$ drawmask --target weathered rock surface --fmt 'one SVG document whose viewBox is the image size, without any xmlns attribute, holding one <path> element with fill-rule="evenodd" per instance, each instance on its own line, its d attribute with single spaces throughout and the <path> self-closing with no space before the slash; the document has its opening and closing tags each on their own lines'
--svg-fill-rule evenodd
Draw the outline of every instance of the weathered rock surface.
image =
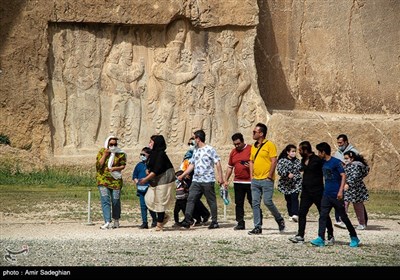
<svg viewBox="0 0 400 280">
<path fill-rule="evenodd" d="M 400 2 L 391 0 L 351 1 L 222 1 L 190 0 L 134 1 L 130 0 L 108 1 L 27 1 L 18 0 L 0 2 L 0 109 L 1 133 L 9 136 L 13 146 L 30 152 L 46 164 L 75 164 L 90 165 L 107 135 L 114 133 L 121 137 L 123 147 L 129 154 L 128 170 L 132 169 L 140 149 L 148 143 L 149 135 L 163 133 L 169 141 L 168 151 L 177 167 L 186 147 L 185 143 L 194 129 L 204 128 L 212 145 L 216 146 L 225 163 L 231 146 L 230 135 L 240 130 L 251 143 L 251 131 L 257 122 L 266 122 L 269 128 L 269 138 L 276 143 L 279 151 L 288 144 L 308 140 L 314 145 L 324 140 L 335 146 L 337 134 L 346 133 L 353 144 L 365 155 L 371 166 L 371 172 L 367 179 L 370 188 L 400 190 L 400 184 L 397 179 L 400 174 L 400 59 Z"/>
</svg>

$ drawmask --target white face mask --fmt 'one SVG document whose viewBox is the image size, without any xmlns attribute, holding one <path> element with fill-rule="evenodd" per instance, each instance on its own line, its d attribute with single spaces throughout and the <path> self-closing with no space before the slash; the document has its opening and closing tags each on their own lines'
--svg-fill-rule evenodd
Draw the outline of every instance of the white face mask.
<svg viewBox="0 0 400 280">
<path fill-rule="evenodd" d="M 116 153 L 118 149 L 118 147 L 116 146 L 112 146 L 114 147 L 110 147 L 109 149 L 111 153 Z"/>
<path fill-rule="evenodd" d="M 351 162 L 350 159 L 344 159 L 344 162 L 346 165 L 350 163 Z"/>
<path fill-rule="evenodd" d="M 189 148 L 190 151 L 192 151 L 196 148 L 195 147 L 194 145 L 190 145 Z"/>
<path fill-rule="evenodd" d="M 142 162 L 143 162 L 147 160 L 147 157 L 142 155 L 141 154 L 140 159 Z"/>
<path fill-rule="evenodd" d="M 292 158 L 296 157 L 296 152 L 289 152 L 289 156 Z"/>
</svg>

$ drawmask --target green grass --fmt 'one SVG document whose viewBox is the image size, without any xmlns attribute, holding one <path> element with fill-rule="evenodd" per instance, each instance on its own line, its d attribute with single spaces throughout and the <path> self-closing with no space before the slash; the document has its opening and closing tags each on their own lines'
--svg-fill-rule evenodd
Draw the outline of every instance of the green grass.
<svg viewBox="0 0 400 280">
<path fill-rule="evenodd" d="M 75 220 L 83 220 L 87 217 L 88 195 L 89 190 L 91 190 L 91 198 L 92 220 L 101 220 L 100 198 L 96 183 L 94 171 L 83 171 L 73 168 L 46 169 L 42 171 L 36 171 L 29 173 L 23 173 L 18 170 L 11 170 L 3 166 L 0 170 L 0 197 L 4 200 L 0 207 L 0 211 L 5 215 L 42 215 L 43 219 L 60 220 L 72 219 Z M 124 184 L 121 196 L 125 209 L 132 209 L 134 205 L 138 205 L 138 199 L 132 184 Z M 123 218 L 127 218 L 126 213 L 123 213 Z"/>
<path fill-rule="evenodd" d="M 87 214 L 88 191 L 91 190 L 91 197 L 92 219 L 101 221 L 100 199 L 96 184 L 94 171 L 87 171 L 83 172 L 75 169 L 48 169 L 31 173 L 11 172 L 4 167 L 0 172 L 0 195 L 2 199 L 0 210 L 4 215 L 19 214 L 33 215 L 38 214 L 45 216 L 53 210 L 58 210 L 58 214 L 51 219 L 63 219 L 84 220 Z M 400 211 L 400 192 L 376 191 L 370 193 L 370 200 L 365 204 L 371 218 L 381 217 L 398 219 Z M 122 219 L 140 219 L 139 203 L 135 188 L 131 181 L 125 181 L 121 196 L 122 206 Z M 233 188 L 229 188 L 230 203 L 226 208 L 226 220 L 235 221 L 235 210 Z M 275 190 L 273 199 L 279 210 L 286 216 L 286 203 L 282 194 Z M 219 215 L 221 220 L 224 213 L 224 205 L 219 195 L 219 189 L 216 185 L 216 190 Z M 245 205 L 246 220 L 252 218 L 252 210 L 246 200 Z M 310 215 L 317 215 L 317 209 L 313 206 L 310 210 Z M 350 205 L 349 215 L 354 217 L 354 211 Z M 267 218 L 271 213 L 265 211 Z M 203 195 L 203 202 L 208 206 Z"/>
<path fill-rule="evenodd" d="M 30 185 L 57 186 L 84 186 L 88 187 L 92 186 L 96 183 L 95 178 L 94 172 L 87 171 L 83 171 L 75 168 L 68 168 L 53 169 L 47 168 L 42 171 L 35 171 L 28 173 L 23 173 L 17 168 L 14 170 L 5 166 L 0 169 L 0 185 Z"/>
</svg>

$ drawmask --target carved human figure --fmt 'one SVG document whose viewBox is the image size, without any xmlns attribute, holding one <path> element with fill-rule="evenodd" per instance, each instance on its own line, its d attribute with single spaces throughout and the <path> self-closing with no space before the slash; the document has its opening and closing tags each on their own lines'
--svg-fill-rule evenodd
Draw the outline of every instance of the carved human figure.
<svg viewBox="0 0 400 280">
<path fill-rule="evenodd" d="M 96 36 L 87 31 L 75 31 L 78 33 L 73 35 L 74 39 L 75 50 L 67 60 L 63 75 L 64 80 L 68 83 L 67 90 L 67 109 L 65 121 L 66 146 L 81 148 L 84 147 L 93 147 L 97 138 L 97 133 L 100 122 L 100 100 L 98 83 L 100 76 L 101 69 L 97 63 L 96 48 Z"/>
<path fill-rule="evenodd" d="M 181 85 L 177 85 L 176 98 L 176 113 L 173 117 L 171 131 L 173 139 L 177 139 L 179 143 L 191 136 L 194 131 L 200 128 L 206 129 L 195 121 L 196 117 L 200 112 L 199 108 L 206 104 L 206 100 L 202 99 L 198 90 L 199 85 L 198 85 L 197 79 L 189 83 L 185 83 Z M 192 55 L 191 51 L 187 49 L 183 49 L 181 52 L 181 58 L 177 68 L 178 72 L 183 72 L 183 73 L 192 71 L 193 67 L 192 60 Z M 202 69 L 202 65 L 196 65 L 195 69 Z M 202 102 L 197 102 L 201 99 Z M 197 61 L 196 64 L 200 64 Z M 201 72 L 197 75 L 201 75 Z"/>
<path fill-rule="evenodd" d="M 151 99 L 155 99 L 158 109 L 154 110 L 153 116 L 152 116 L 156 126 L 157 132 L 161 133 L 171 142 L 170 138 L 171 134 L 172 120 L 177 117 L 177 113 L 179 110 L 176 105 L 176 93 L 179 85 L 184 86 L 190 81 L 195 78 L 199 71 L 195 69 L 188 71 L 183 71 L 178 67 L 180 59 L 181 58 L 176 56 L 177 52 L 176 46 L 173 46 L 166 49 L 160 49 L 156 51 L 155 61 L 152 67 L 152 75 L 156 84 L 156 95 Z M 155 105 L 154 100 L 152 102 L 154 107 Z"/>
<path fill-rule="evenodd" d="M 52 61 L 48 64 L 53 65 L 51 72 L 50 86 L 51 90 L 49 90 L 51 117 L 53 128 L 52 130 L 54 153 L 59 154 L 62 150 L 65 144 L 65 129 L 64 125 L 67 109 L 67 90 L 65 81 L 63 81 L 63 72 L 64 66 L 61 62 L 65 61 L 65 47 L 67 43 L 65 39 L 67 33 L 66 29 L 53 34 L 52 41 L 50 45 L 50 50 L 51 54 L 48 58 Z"/>
<path fill-rule="evenodd" d="M 251 83 L 244 65 L 235 55 L 235 48 L 238 42 L 238 39 L 234 37 L 233 31 L 229 30 L 225 30 L 221 34 L 220 38 L 217 41 L 222 45 L 222 56 L 220 61 L 215 66 L 216 79 L 215 100 L 215 108 L 217 140 L 220 144 L 225 144 L 229 140 L 229 136 L 237 132 L 238 126 L 238 112 L 242 103 L 243 97 L 250 87 Z"/>
<path fill-rule="evenodd" d="M 132 44 L 123 42 L 115 47 L 112 59 L 105 65 L 105 74 L 111 79 L 113 86 L 113 91 L 111 107 L 110 133 L 118 135 L 124 140 L 124 145 L 129 145 L 138 143 L 141 120 L 141 97 L 145 89 L 145 85 L 139 85 L 138 82 L 144 74 L 145 68 L 144 58 L 140 58 L 139 63 L 133 63 L 133 53 Z"/>
<path fill-rule="evenodd" d="M 185 102 L 187 102 L 185 107 L 187 111 L 188 120 L 187 121 L 187 127 L 186 131 L 189 136 L 194 131 L 202 128 L 208 135 L 210 143 L 213 139 L 214 135 L 212 129 L 212 122 L 214 118 L 215 106 L 214 96 L 215 92 L 215 80 L 212 73 L 209 61 L 204 57 L 198 58 L 196 63 L 198 68 L 203 70 L 199 73 L 199 77 L 194 80 L 191 89 L 190 94 L 187 95 Z"/>
</svg>

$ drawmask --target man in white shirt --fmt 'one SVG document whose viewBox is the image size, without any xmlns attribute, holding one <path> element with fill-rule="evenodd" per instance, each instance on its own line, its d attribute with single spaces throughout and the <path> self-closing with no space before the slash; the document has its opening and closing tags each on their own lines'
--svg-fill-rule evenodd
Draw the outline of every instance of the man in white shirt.
<svg viewBox="0 0 400 280">
<path fill-rule="evenodd" d="M 194 132 L 194 138 L 196 146 L 192 157 L 189 161 L 189 167 L 179 176 L 176 178 L 180 181 L 194 170 L 192 182 L 190 186 L 185 213 L 185 219 L 181 224 L 182 227 L 189 228 L 193 213 L 195 204 L 196 201 L 204 194 L 211 211 L 211 223 L 208 228 L 213 229 L 220 228 L 217 219 L 217 204 L 215 190 L 215 182 L 217 181 L 220 186 L 224 183 L 222 168 L 220 158 L 215 150 L 212 146 L 205 144 L 205 140 L 206 136 L 204 130 L 198 130 Z M 215 166 L 216 172 L 214 170 Z"/>
</svg>

